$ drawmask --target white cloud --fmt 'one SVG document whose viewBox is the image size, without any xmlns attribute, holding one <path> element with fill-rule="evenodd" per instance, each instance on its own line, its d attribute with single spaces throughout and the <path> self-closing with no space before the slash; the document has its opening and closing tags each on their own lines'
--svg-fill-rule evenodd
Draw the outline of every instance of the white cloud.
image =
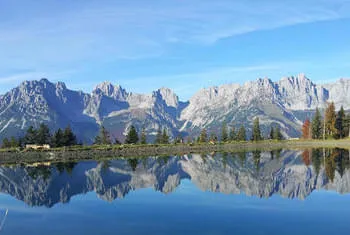
<svg viewBox="0 0 350 235">
<path fill-rule="evenodd" d="M 279 1 L 275 0 L 257 1 L 247 1 L 243 0 L 235 1 L 225 0 L 213 1 L 209 0 L 173 1 L 154 1 L 132 1 L 128 3 L 117 1 L 106 1 L 102 4 L 94 1 L 84 1 L 79 4 L 72 4 L 72 9 L 59 5 L 52 14 L 46 13 L 48 6 L 45 0 L 38 10 L 28 9 L 28 16 L 17 22 L 16 18 L 0 25 L 0 49 L 2 53 L 0 60 L 4 61 L 5 55 L 11 61 L 17 61 L 39 67 L 41 63 L 61 63 L 92 58 L 104 59 L 115 58 L 130 59 L 161 55 L 166 49 L 168 44 L 185 43 L 213 43 L 220 39 L 254 31 L 268 29 L 302 23 L 336 19 L 350 16 L 348 1 L 333 0 Z M 27 61 L 31 57 L 33 61 Z"/>
<path fill-rule="evenodd" d="M 219 40 L 241 34 L 291 25 L 326 20 L 334 20 L 350 16 L 349 0 L 307 0 L 303 1 L 287 0 L 282 1 L 278 0 L 251 1 L 241 0 L 234 1 L 230 0 L 179 0 L 159 1 L 155 0 L 143 1 L 115 1 L 107 0 L 102 2 L 93 0 L 64 2 L 39 0 L 35 2 L 24 0 L 0 2 L 0 77 L 6 69 L 27 69 L 31 71 L 52 71 L 45 74 L 50 78 L 58 71 L 86 67 L 94 64 L 123 59 L 128 60 L 142 59 L 152 57 L 166 56 L 173 47 L 180 44 L 204 46 L 215 43 Z M 0 83 L 6 83 L 35 75 L 36 74 L 21 74 L 3 78 Z M 210 77 L 210 72 L 202 75 Z M 230 72 L 223 70 L 222 74 Z"/>
</svg>

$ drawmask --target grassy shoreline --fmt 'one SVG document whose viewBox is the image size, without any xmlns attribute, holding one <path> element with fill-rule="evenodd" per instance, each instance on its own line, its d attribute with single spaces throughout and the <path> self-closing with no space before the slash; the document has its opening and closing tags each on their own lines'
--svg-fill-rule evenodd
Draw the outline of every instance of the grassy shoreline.
<svg viewBox="0 0 350 235">
<path fill-rule="evenodd" d="M 221 144 L 203 144 L 151 145 L 109 145 L 77 146 L 62 148 L 55 148 L 47 150 L 33 150 L 29 151 L 17 149 L 1 149 L 0 154 L 0 164 L 9 163 L 27 163 L 51 161 L 69 161 L 110 159 L 122 157 L 137 157 L 152 156 L 181 155 L 192 153 L 230 152 L 235 152 L 250 151 L 258 149 L 262 151 L 267 151 L 284 148 L 289 149 L 324 148 L 339 148 L 350 149 L 350 139 L 345 139 L 341 140 L 295 140 L 273 141 L 268 140 L 256 142 L 236 142 Z"/>
</svg>

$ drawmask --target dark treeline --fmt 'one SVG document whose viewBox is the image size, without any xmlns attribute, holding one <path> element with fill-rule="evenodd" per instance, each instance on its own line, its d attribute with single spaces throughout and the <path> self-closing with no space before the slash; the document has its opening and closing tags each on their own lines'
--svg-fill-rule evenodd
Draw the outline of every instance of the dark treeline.
<svg viewBox="0 0 350 235">
<path fill-rule="evenodd" d="M 326 175 L 329 180 L 333 182 L 335 176 L 335 172 L 339 173 L 340 177 L 342 177 L 347 169 L 350 169 L 350 164 L 349 151 L 344 149 L 330 149 L 328 148 L 324 149 L 311 149 L 305 150 L 302 154 L 302 159 L 306 166 L 312 165 L 316 173 L 318 176 L 323 165 Z"/>
<path fill-rule="evenodd" d="M 146 144 L 148 143 L 147 138 L 147 136 L 145 128 L 142 128 L 140 135 L 134 125 L 132 125 L 129 129 L 125 138 L 124 144 Z M 112 138 L 110 134 L 106 129 L 104 126 L 101 126 L 99 133 L 95 138 L 94 143 L 94 144 L 101 145 L 121 144 L 121 140 L 120 142 L 117 138 Z M 163 129 L 163 131 L 160 127 L 157 132 L 154 144 L 170 144 L 170 138 L 166 129 Z M 174 139 L 174 143 L 178 143 L 182 142 L 182 137 L 178 137 Z"/>
<path fill-rule="evenodd" d="M 219 136 L 214 132 L 208 133 L 208 129 L 202 129 L 199 136 L 196 140 L 199 143 L 214 143 L 219 141 L 223 143 L 231 142 L 236 141 L 247 141 L 247 132 L 245 126 L 241 125 L 237 132 L 234 127 L 228 127 L 227 122 L 223 122 L 221 129 L 221 135 Z M 266 139 L 277 140 L 282 140 L 283 136 L 278 126 L 275 127 L 271 126 L 270 132 L 268 136 L 264 137 L 260 127 L 259 118 L 254 118 L 252 132 L 250 139 L 252 141 L 258 141 Z M 193 141 L 190 138 L 188 141 L 189 142 Z"/>
<path fill-rule="evenodd" d="M 42 123 L 36 130 L 32 125 L 27 129 L 26 133 L 23 137 L 17 138 L 12 136 L 10 139 L 6 138 L 3 139 L 2 147 L 5 148 L 24 147 L 29 144 L 38 145 L 43 145 L 47 144 L 53 147 L 57 147 L 70 146 L 77 145 L 77 139 L 69 125 L 64 129 L 58 129 L 52 134 L 48 126 Z"/>
<path fill-rule="evenodd" d="M 335 111 L 335 106 L 333 102 L 330 102 L 324 112 L 324 116 L 322 117 L 320 110 L 317 108 L 314 116 L 311 122 L 308 118 L 304 122 L 302 128 L 302 139 L 342 139 L 350 136 L 350 114 L 346 115 L 342 106 L 338 112 Z"/>
<path fill-rule="evenodd" d="M 245 127 L 242 125 L 236 133 L 235 128 L 233 127 L 228 127 L 227 123 L 224 122 L 221 129 L 221 135 L 219 136 L 214 132 L 208 133 L 206 128 L 201 130 L 200 134 L 197 138 L 187 137 L 187 143 L 215 143 L 219 141 L 222 143 L 226 143 L 236 141 L 247 141 L 247 135 Z M 284 138 L 278 126 L 274 127 L 271 127 L 270 134 L 264 138 L 261 131 L 259 122 L 259 118 L 254 118 L 252 134 L 250 141 L 258 141 L 266 139 L 281 140 Z M 145 128 L 142 128 L 139 134 L 136 127 L 132 125 L 129 129 L 125 138 L 124 144 L 145 144 L 152 143 L 147 140 L 147 136 Z M 183 136 L 180 134 L 171 140 L 166 128 L 162 129 L 158 128 L 153 144 L 179 144 L 185 142 Z M 99 133 L 95 138 L 94 144 L 110 145 L 111 144 L 122 144 L 117 138 L 112 138 L 110 134 L 103 125 L 101 127 Z"/>
<path fill-rule="evenodd" d="M 302 138 L 307 139 L 326 139 L 330 138 L 341 139 L 350 136 L 350 115 L 346 115 L 343 107 L 336 113 L 334 103 L 330 103 L 325 111 L 323 119 L 318 108 L 312 121 L 306 119 L 302 127 Z M 267 136 L 264 137 L 260 127 L 259 119 L 258 117 L 253 120 L 253 126 L 251 132 L 251 136 L 248 138 L 246 128 L 242 125 L 236 130 L 234 126 L 229 126 L 225 121 L 222 125 L 220 135 L 213 131 L 209 131 L 205 128 L 202 129 L 198 137 L 187 136 L 186 143 L 209 143 L 213 144 L 218 142 L 225 143 L 237 141 L 258 141 L 266 139 L 275 140 L 282 140 L 283 136 L 278 125 L 272 126 Z M 32 144 L 41 145 L 48 144 L 52 147 L 60 147 L 77 145 L 77 139 L 69 125 L 64 129 L 59 129 L 50 134 L 50 130 L 47 125 L 41 124 L 36 130 L 33 126 L 29 127 L 24 137 L 18 138 L 12 137 L 9 139 L 4 137 L 2 146 L 3 148 L 22 147 L 28 144 Z M 151 143 L 147 138 L 147 134 L 145 128 L 141 129 L 139 134 L 136 127 L 132 125 L 128 129 L 124 144 L 146 144 Z M 166 128 L 158 128 L 157 132 L 155 136 L 154 144 L 176 144 L 185 143 L 184 138 L 181 134 L 171 139 Z M 113 138 L 105 127 L 101 126 L 98 135 L 95 137 L 94 144 L 101 145 L 122 144 L 117 138 Z"/>
</svg>

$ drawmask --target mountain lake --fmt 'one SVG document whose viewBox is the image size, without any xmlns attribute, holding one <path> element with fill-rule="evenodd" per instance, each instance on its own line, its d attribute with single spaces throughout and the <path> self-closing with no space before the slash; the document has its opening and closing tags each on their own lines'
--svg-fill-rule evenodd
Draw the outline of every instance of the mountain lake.
<svg viewBox="0 0 350 235">
<path fill-rule="evenodd" d="M 243 153 L 192 154 L 181 156 L 133 158 L 98 161 L 90 161 L 11 165 L 0 165 L 0 234 L 22 235 L 23 234 L 49 235 L 62 234 L 92 234 L 153 234 L 269 234 L 345 234 L 350 231 L 349 217 L 350 213 L 350 167 L 349 150 L 341 149 L 315 149 L 295 150 L 281 149 L 267 152 L 257 150 Z"/>
</svg>

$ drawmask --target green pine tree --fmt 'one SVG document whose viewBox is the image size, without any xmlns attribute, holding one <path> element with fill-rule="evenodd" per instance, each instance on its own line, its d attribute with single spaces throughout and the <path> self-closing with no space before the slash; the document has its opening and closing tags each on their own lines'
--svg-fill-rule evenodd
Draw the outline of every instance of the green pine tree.
<svg viewBox="0 0 350 235">
<path fill-rule="evenodd" d="M 259 118 L 257 118 L 259 117 L 255 118 L 253 125 L 252 140 L 254 141 L 258 141 L 262 139 L 261 134 L 259 122 Z"/>
<path fill-rule="evenodd" d="M 231 127 L 229 135 L 229 139 L 230 141 L 234 141 L 236 138 L 235 128 L 233 127 Z"/>
<path fill-rule="evenodd" d="M 270 140 L 274 139 L 274 131 L 275 133 L 273 126 L 271 126 L 269 137 L 269 139 L 272 139 Z"/>
<path fill-rule="evenodd" d="M 17 139 L 16 138 L 12 136 L 10 140 L 10 147 L 15 148 L 15 147 L 19 147 L 19 143 Z"/>
<path fill-rule="evenodd" d="M 242 125 L 239 130 L 237 136 L 237 140 L 240 141 L 246 141 L 246 131 L 243 125 Z"/>
<path fill-rule="evenodd" d="M 136 144 L 139 140 L 138 134 L 135 127 L 132 125 L 130 128 L 130 129 L 126 137 L 125 142 L 127 144 Z"/>
<path fill-rule="evenodd" d="M 96 144 L 103 145 L 107 145 L 111 144 L 110 134 L 109 133 L 104 126 L 101 126 L 100 129 L 99 133 L 95 138 L 95 139 L 94 143 Z"/>
<path fill-rule="evenodd" d="M 316 108 L 316 112 L 314 118 L 313 118 L 311 127 L 312 131 L 312 138 L 315 139 L 321 139 L 322 137 L 322 118 L 320 112 L 318 108 Z"/>
<path fill-rule="evenodd" d="M 273 137 L 273 139 L 278 140 L 282 140 L 283 136 L 281 132 L 279 127 L 277 126 L 278 127 L 274 128 Z"/>
<path fill-rule="evenodd" d="M 35 127 L 31 126 L 27 129 L 27 131 L 24 138 L 24 144 L 37 144 L 37 131 L 33 128 Z"/>
<path fill-rule="evenodd" d="M 54 134 L 52 138 L 51 146 L 52 145 L 54 147 L 63 147 L 64 145 L 63 140 L 64 142 L 63 137 L 63 132 L 61 128 L 59 128 Z"/>
<path fill-rule="evenodd" d="M 155 142 L 155 144 L 161 144 L 162 142 L 162 134 L 161 127 L 159 127 L 157 131 Z"/>
<path fill-rule="evenodd" d="M 70 146 L 77 145 L 77 139 L 70 126 L 69 125 L 64 129 L 62 139 L 63 139 L 62 142 L 64 146 Z"/>
<path fill-rule="evenodd" d="M 198 139 L 198 142 L 202 143 L 206 143 L 208 140 L 207 131 L 204 127 L 204 129 L 202 129 L 200 135 Z"/>
<path fill-rule="evenodd" d="M 162 134 L 162 144 L 169 144 L 169 137 L 167 133 L 167 131 L 164 127 Z"/>
<path fill-rule="evenodd" d="M 9 142 L 8 138 L 4 138 L 2 142 L 2 148 L 10 148 L 11 144 L 10 146 L 10 140 Z"/>
<path fill-rule="evenodd" d="M 342 108 L 338 111 L 335 124 L 336 132 L 335 137 L 339 139 L 340 139 L 344 138 L 346 134 L 345 131 L 345 118 L 346 120 L 345 112 L 343 106 L 340 107 Z"/>
<path fill-rule="evenodd" d="M 211 132 L 210 137 L 210 141 L 215 142 L 219 141 L 218 140 L 218 138 L 216 134 L 217 133 Z"/>
<path fill-rule="evenodd" d="M 48 126 L 42 123 L 37 131 L 36 140 L 36 144 L 42 145 L 51 143 L 51 137 L 50 130 Z"/>
<path fill-rule="evenodd" d="M 146 132 L 145 128 L 142 128 L 140 139 L 140 143 L 144 145 L 147 144 L 147 139 Z"/>
<path fill-rule="evenodd" d="M 223 142 L 227 142 L 229 139 L 227 127 L 227 123 L 225 121 L 222 126 L 221 135 L 221 141 Z"/>
</svg>

